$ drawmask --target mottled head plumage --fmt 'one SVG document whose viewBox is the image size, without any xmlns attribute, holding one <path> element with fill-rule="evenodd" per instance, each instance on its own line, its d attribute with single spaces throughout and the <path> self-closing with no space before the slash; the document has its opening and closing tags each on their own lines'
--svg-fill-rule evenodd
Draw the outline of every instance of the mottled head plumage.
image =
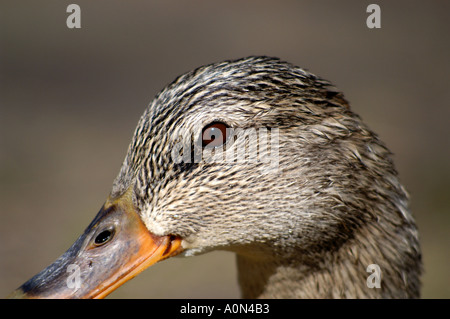
<svg viewBox="0 0 450 319">
<path fill-rule="evenodd" d="M 140 119 L 121 170 L 113 186 L 111 197 L 116 197 L 133 188 L 133 200 L 149 230 L 158 235 L 172 234 L 182 237 L 186 256 L 217 249 L 237 252 L 244 297 L 284 295 L 276 283 L 292 277 L 291 269 L 301 269 L 301 275 L 297 275 L 299 284 L 285 289 L 286 296 L 303 297 L 349 297 L 378 296 L 415 297 L 419 296 L 420 252 L 416 227 L 408 207 L 407 195 L 400 183 L 387 148 L 350 108 L 344 97 L 328 82 L 292 64 L 270 57 L 251 57 L 238 60 L 216 63 L 198 68 L 179 77 L 158 94 Z M 277 169 L 268 169 L 268 163 L 258 161 L 228 162 L 207 160 L 174 162 L 173 150 L 181 140 L 194 144 L 198 139 L 204 126 L 218 120 L 232 128 L 277 130 Z M 367 266 L 374 263 L 381 266 L 386 284 L 378 290 L 364 288 Z M 345 280 L 361 280 L 359 285 L 346 290 Z M 261 283 L 276 282 L 270 287 L 248 282 L 256 277 Z M 244 275 L 250 267 L 261 270 L 259 275 Z M 255 149 L 261 150 L 261 140 L 252 144 Z M 264 255 L 265 265 L 260 264 Z"/>
</svg>

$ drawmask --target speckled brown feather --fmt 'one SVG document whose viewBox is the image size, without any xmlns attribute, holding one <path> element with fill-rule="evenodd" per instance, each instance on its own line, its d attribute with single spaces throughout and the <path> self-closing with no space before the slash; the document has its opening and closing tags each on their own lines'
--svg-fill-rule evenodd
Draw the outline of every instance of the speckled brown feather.
<svg viewBox="0 0 450 319">
<path fill-rule="evenodd" d="M 123 165 L 110 193 L 113 199 L 133 186 L 135 202 L 148 229 L 157 235 L 174 234 L 182 237 L 186 257 L 216 249 L 229 250 L 237 253 L 239 276 L 243 297 L 306 298 L 398 298 L 420 297 L 421 258 L 417 228 L 408 207 L 408 197 L 398 179 L 389 151 L 377 137 L 350 108 L 343 95 L 327 82 L 291 64 L 269 57 L 250 57 L 243 59 L 212 64 L 182 75 L 160 92 L 141 117 Z M 175 162 L 172 151 L 181 140 L 190 147 L 200 136 L 202 127 L 214 121 L 221 121 L 234 128 L 278 129 L 279 139 L 277 166 L 275 170 L 268 163 L 243 161 L 235 163 L 208 160 L 207 156 L 197 163 L 191 161 Z M 381 288 L 368 288 L 366 267 L 376 263 L 382 271 Z M 251 147 L 260 149 L 256 141 Z"/>
</svg>

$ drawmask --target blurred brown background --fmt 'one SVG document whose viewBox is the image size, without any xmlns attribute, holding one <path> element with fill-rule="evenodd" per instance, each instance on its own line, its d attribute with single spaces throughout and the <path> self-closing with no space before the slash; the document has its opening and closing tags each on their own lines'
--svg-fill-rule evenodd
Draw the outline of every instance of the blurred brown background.
<svg viewBox="0 0 450 319">
<path fill-rule="evenodd" d="M 272 55 L 287 60 L 331 81 L 344 92 L 352 107 L 381 137 L 393 152 L 402 181 L 411 194 L 411 204 L 420 229 L 425 267 L 423 279 L 423 298 L 450 298 L 450 234 L 450 152 L 449 23 L 450 1 L 108 1 L 1 1 L 0 9 L 0 298 L 4 296 L 49 264 L 68 248 L 89 223 L 105 200 L 123 159 L 137 121 L 155 94 L 178 75 L 195 67 L 216 61 L 253 55 Z M 118 298 L 239 298 L 233 254 L 211 253 L 198 257 L 167 260 L 149 269 L 110 296 Z M 371 30 L 366 27 L 366 8 L 372 2 L 381 6 L 381 29 Z M 66 28 L 67 5 L 74 2 L 81 6 L 81 29 Z"/>
</svg>

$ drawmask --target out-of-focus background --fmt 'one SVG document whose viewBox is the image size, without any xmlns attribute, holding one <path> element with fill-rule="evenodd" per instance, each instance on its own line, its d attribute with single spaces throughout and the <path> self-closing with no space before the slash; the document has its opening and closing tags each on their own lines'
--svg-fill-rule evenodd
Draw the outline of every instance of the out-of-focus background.
<svg viewBox="0 0 450 319">
<path fill-rule="evenodd" d="M 401 179 L 411 195 L 411 205 L 420 230 L 425 268 L 423 279 L 423 298 L 450 298 L 450 213 L 450 40 L 450 1 L 106 1 L 25 1 L 1 0 L 0 12 L 0 298 L 5 296 L 52 262 L 69 247 L 96 214 L 106 198 L 123 159 L 138 119 L 155 94 L 178 75 L 203 64 L 251 55 L 272 55 L 287 60 L 331 81 L 344 92 L 352 107 L 392 150 Z M 233 254 L 216 252 L 193 258 L 174 258 L 155 265 L 113 293 L 114 298 L 239 298 Z M 74 2 L 81 6 L 81 29 L 68 29 L 66 7 Z M 366 8 L 371 2 L 381 6 L 381 29 L 368 29 Z"/>
</svg>

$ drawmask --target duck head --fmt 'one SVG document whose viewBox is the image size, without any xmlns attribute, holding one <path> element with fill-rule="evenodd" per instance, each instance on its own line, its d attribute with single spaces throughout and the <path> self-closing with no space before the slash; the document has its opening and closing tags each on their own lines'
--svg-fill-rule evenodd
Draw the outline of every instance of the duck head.
<svg viewBox="0 0 450 319">
<path fill-rule="evenodd" d="M 110 195 L 96 217 L 69 250 L 53 263 L 14 292 L 11 297 L 30 298 L 102 298 L 152 264 L 175 255 L 191 256 L 217 249 L 228 250 L 251 259 L 282 263 L 294 260 L 299 263 L 319 268 L 324 262 L 324 256 L 333 256 L 353 242 L 369 225 L 373 225 L 387 243 L 403 254 L 416 254 L 409 259 L 417 259 L 418 251 L 416 228 L 407 207 L 407 196 L 398 181 L 387 149 L 350 109 L 344 97 L 327 82 L 291 64 L 270 57 L 251 57 L 208 65 L 182 75 L 160 92 L 145 111 L 138 124 L 120 172 L 114 182 Z M 389 252 L 383 252 L 375 240 L 368 243 L 383 261 L 389 262 Z M 417 262 L 404 259 L 407 267 Z M 406 245 L 401 239 L 407 237 L 410 242 Z"/>
</svg>

